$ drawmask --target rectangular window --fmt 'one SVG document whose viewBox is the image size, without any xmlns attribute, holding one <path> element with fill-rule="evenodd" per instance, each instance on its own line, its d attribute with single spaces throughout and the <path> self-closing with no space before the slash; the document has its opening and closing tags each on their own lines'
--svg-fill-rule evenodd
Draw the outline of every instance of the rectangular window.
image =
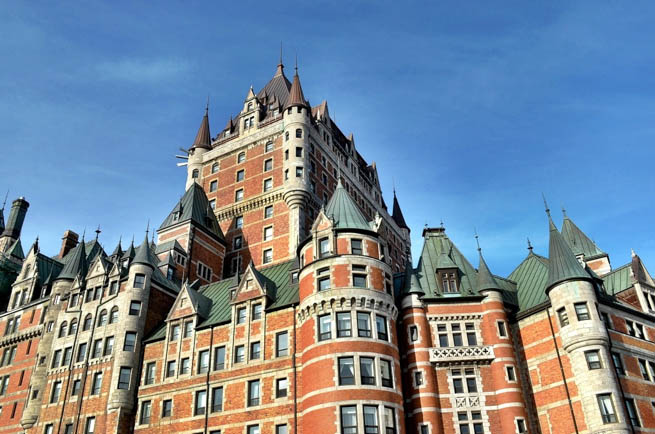
<svg viewBox="0 0 655 434">
<path fill-rule="evenodd" d="M 170 336 L 169 340 L 174 341 L 179 339 L 180 333 L 180 326 L 176 324 L 174 325 L 172 325 L 170 331 Z"/>
<path fill-rule="evenodd" d="M 377 338 L 381 340 L 388 341 L 388 335 L 386 319 L 385 317 L 380 315 L 376 315 L 376 322 Z"/>
<path fill-rule="evenodd" d="M 221 346 L 214 349 L 214 370 L 223 370 L 225 367 L 225 346 Z"/>
<path fill-rule="evenodd" d="M 507 380 L 511 382 L 515 382 L 516 380 L 515 368 L 512 366 L 507 366 L 506 368 Z"/>
<path fill-rule="evenodd" d="M 596 369 L 600 369 L 602 368 L 599 351 L 597 350 L 592 350 L 584 352 L 588 367 L 588 369 L 592 370 Z"/>
<path fill-rule="evenodd" d="M 141 425 L 148 424 L 150 423 L 151 415 L 152 404 L 151 401 L 143 401 L 141 405 L 141 412 L 139 421 Z"/>
<path fill-rule="evenodd" d="M 276 380 L 276 398 L 280 398 L 285 397 L 287 396 L 288 382 L 287 378 L 281 378 Z"/>
<path fill-rule="evenodd" d="M 288 356 L 288 334 L 285 330 L 285 332 L 281 332 L 276 334 L 276 357 Z"/>
<path fill-rule="evenodd" d="M 53 355 L 52 361 L 51 364 L 51 368 L 55 368 L 59 366 L 61 362 L 61 358 L 62 350 L 56 350 Z M 8 352 L 8 350 L 5 350 L 3 357 L 2 363 L 0 363 L 0 367 L 5 365 L 5 356 Z"/>
<path fill-rule="evenodd" d="M 246 321 L 246 307 L 241 307 L 237 309 L 237 324 L 244 324 Z"/>
<path fill-rule="evenodd" d="M 323 238 L 319 240 L 319 258 L 323 258 L 329 254 L 329 239 L 327 238 Z"/>
<path fill-rule="evenodd" d="M 370 337 L 372 336 L 370 320 L 370 314 L 366 312 L 357 312 L 357 316 L 358 336 L 361 337 Z"/>
<path fill-rule="evenodd" d="M 497 324 L 498 331 L 498 335 L 501 337 L 507 337 L 507 334 L 506 325 L 504 321 L 498 321 Z"/>
<path fill-rule="evenodd" d="M 330 289 L 331 285 L 330 284 L 330 278 L 331 277 L 328 276 L 324 277 L 320 277 L 318 280 L 318 290 L 320 291 L 324 291 Z"/>
<path fill-rule="evenodd" d="M 186 358 L 181 359 L 180 364 L 181 362 L 180 371 L 180 375 L 186 375 L 190 373 L 190 360 L 188 357 Z"/>
<path fill-rule="evenodd" d="M 134 301 L 134 300 L 130 302 L 129 313 L 129 315 L 137 316 L 140 314 L 141 306 L 141 302 L 139 301 Z"/>
<path fill-rule="evenodd" d="M 569 322 L 568 315 L 565 308 L 563 307 L 557 311 L 557 313 L 561 327 L 569 326 Z"/>
<path fill-rule="evenodd" d="M 248 401 L 247 406 L 256 406 L 260 404 L 260 380 L 252 380 L 248 382 Z"/>
<path fill-rule="evenodd" d="M 264 208 L 264 218 L 267 219 L 272 217 L 273 215 L 273 206 L 271 205 Z"/>
<path fill-rule="evenodd" d="M 380 361 L 381 383 L 383 387 L 393 387 L 392 374 L 391 369 L 392 365 L 390 361 L 382 359 Z"/>
<path fill-rule="evenodd" d="M 574 306 L 576 314 L 578 321 L 589 320 L 591 319 L 587 304 L 586 302 L 582 302 L 580 303 L 575 303 Z"/>
<path fill-rule="evenodd" d="M 273 258 L 273 253 L 272 249 L 265 249 L 263 252 L 263 263 L 266 264 L 272 262 Z"/>
<path fill-rule="evenodd" d="M 263 190 L 264 192 L 269 191 L 273 188 L 273 180 L 270 178 L 266 179 L 265 178 L 263 185 Z"/>
<path fill-rule="evenodd" d="M 364 421 L 364 434 L 379 434 L 378 421 L 378 406 L 363 405 Z"/>
<path fill-rule="evenodd" d="M 338 359 L 339 371 L 339 385 L 355 385 L 354 361 L 354 357 L 341 357 Z"/>
<path fill-rule="evenodd" d="M 642 359 L 638 359 L 638 362 L 641 374 L 644 379 L 648 381 L 651 381 L 647 366 L 646 361 Z"/>
<path fill-rule="evenodd" d="M 259 303 L 257 304 L 252 305 L 252 319 L 253 321 L 260 320 L 262 316 L 262 304 Z"/>
<path fill-rule="evenodd" d="M 192 336 L 193 328 L 193 323 L 192 321 L 188 321 L 184 323 L 183 337 L 186 338 L 190 337 Z"/>
<path fill-rule="evenodd" d="M 341 434 L 357 434 L 357 419 L 356 406 L 341 406 L 340 411 L 341 415 Z"/>
<path fill-rule="evenodd" d="M 295 174 L 296 172 L 296 177 L 301 178 L 303 177 L 303 168 L 301 167 L 296 167 Z"/>
<path fill-rule="evenodd" d="M 223 407 L 222 403 L 223 401 L 223 388 L 224 387 L 221 386 L 212 388 L 212 393 L 211 412 L 218 412 L 222 411 Z"/>
<path fill-rule="evenodd" d="M 195 400 L 194 415 L 204 415 L 206 411 L 207 397 L 207 393 L 205 390 L 195 391 Z"/>
<path fill-rule="evenodd" d="M 209 350 L 204 350 L 199 352 L 198 364 L 197 371 L 199 373 L 204 373 L 208 372 L 209 368 L 209 357 L 210 355 Z"/>
<path fill-rule="evenodd" d="M 613 423 L 617 423 L 617 418 L 611 394 L 601 394 L 596 396 L 597 398 L 602 419 L 604 424 Z"/>
<path fill-rule="evenodd" d="M 243 227 L 243 216 L 239 216 L 235 218 L 235 228 L 237 228 L 238 229 Z"/>
<path fill-rule="evenodd" d="M 210 186 L 210 192 L 215 192 L 217 189 L 217 184 L 218 184 L 217 180 L 213 180 L 215 181 L 211 181 Z"/>
<path fill-rule="evenodd" d="M 273 227 L 271 226 L 269 226 L 264 228 L 264 241 L 269 241 L 273 239 Z"/>
<path fill-rule="evenodd" d="M 362 247 L 362 240 L 360 239 L 351 239 L 351 254 L 356 255 L 361 255 L 363 254 Z"/>
<path fill-rule="evenodd" d="M 331 339 L 331 314 L 323 315 L 318 317 L 319 323 L 319 341 L 327 340 Z"/>
<path fill-rule="evenodd" d="M 359 288 L 366 288 L 366 275 L 364 274 L 353 274 L 353 286 Z"/>
<path fill-rule="evenodd" d="M 155 376 L 156 362 L 148 362 L 146 366 L 144 382 L 145 386 L 146 385 L 154 384 L 155 378 Z"/>
<path fill-rule="evenodd" d="M 62 364 L 67 367 L 70 363 L 72 356 L 72 347 L 68 347 L 64 349 L 63 358 Z"/>
<path fill-rule="evenodd" d="M 462 346 L 463 346 L 463 343 L 461 331 L 461 325 L 458 323 L 453 323 L 455 324 L 451 324 L 452 335 L 453 341 L 453 345 L 457 347 Z"/>
<path fill-rule="evenodd" d="M 76 360 L 78 363 L 84 361 L 84 360 L 86 356 L 87 347 L 87 343 L 81 343 L 78 347 L 77 359 Z"/>
<path fill-rule="evenodd" d="M 641 427 L 640 422 L 637 410 L 637 408 L 633 399 L 625 399 L 625 403 L 628 414 L 628 417 L 633 427 Z"/>
<path fill-rule="evenodd" d="M 61 381 L 55 381 L 53 385 L 50 399 L 50 403 L 54 403 L 58 402 L 61 390 Z"/>
<path fill-rule="evenodd" d="M 110 337 L 105 338 L 105 342 L 103 355 L 106 356 L 113 354 L 114 338 L 113 336 L 108 336 Z"/>
<path fill-rule="evenodd" d="M 247 434 L 260 434 L 259 425 L 251 425 L 247 427 Z M 292 108 L 288 109 L 291 110 L 291 109 Z"/>
<path fill-rule="evenodd" d="M 250 346 L 250 359 L 252 360 L 261 358 L 260 357 L 260 344 L 257 340 L 257 342 L 252 342 Z"/>
<path fill-rule="evenodd" d="M 525 420 L 521 418 L 517 418 L 516 421 L 517 429 L 518 434 L 527 433 L 527 426 Z"/>
<path fill-rule="evenodd" d="M 167 399 L 162 401 L 162 417 L 170 417 L 172 414 L 172 401 L 171 399 Z"/>
<path fill-rule="evenodd" d="M 142 289 L 144 288 L 145 280 L 145 275 L 143 274 L 136 274 L 134 280 L 134 282 L 133 287 L 136 288 Z"/>
<path fill-rule="evenodd" d="M 301 158 L 302 156 L 302 147 L 296 147 L 296 157 Z"/>
<path fill-rule="evenodd" d="M 385 430 L 386 434 L 396 434 L 395 411 L 393 408 L 388 407 L 384 407 L 384 416 Z"/>
<path fill-rule="evenodd" d="M 123 349 L 123 351 L 134 352 L 136 345 L 137 333 L 135 332 L 126 332 L 125 337 Z"/>
<path fill-rule="evenodd" d="M 239 189 L 235 191 L 235 202 L 239 202 L 239 201 L 243 200 L 244 194 L 243 189 Z"/>
<path fill-rule="evenodd" d="M 288 434 L 288 429 L 286 424 L 280 424 L 275 426 L 275 434 Z"/>
<path fill-rule="evenodd" d="M 360 357 L 360 363 L 361 385 L 376 385 L 375 376 L 374 359 L 369 357 Z"/>
<path fill-rule="evenodd" d="M 102 339 L 98 339 L 94 341 L 92 349 L 92 355 L 91 357 L 92 359 L 100 357 L 102 353 Z"/>
<path fill-rule="evenodd" d="M 241 170 L 238 170 L 236 176 L 236 182 L 240 182 L 244 180 L 245 176 L 245 172 L 242 168 Z"/>
<path fill-rule="evenodd" d="M 235 236 L 233 240 L 233 249 L 236 250 L 241 249 L 243 244 L 243 240 L 242 236 Z"/>
<path fill-rule="evenodd" d="M 245 361 L 245 349 L 244 345 L 240 345 L 235 347 L 235 352 L 234 359 L 235 363 L 241 363 Z"/>
<path fill-rule="evenodd" d="M 613 352 L 612 353 L 612 358 L 617 375 L 625 375 L 625 369 L 623 365 L 621 356 L 619 353 Z"/>
<path fill-rule="evenodd" d="M 411 342 L 415 342 L 418 341 L 418 330 L 417 326 L 413 325 L 409 327 L 409 334 L 410 340 Z"/>
<path fill-rule="evenodd" d="M 167 361 L 166 378 L 175 376 L 176 368 L 176 361 L 172 360 L 174 361 Z"/>
<path fill-rule="evenodd" d="M 422 371 L 415 371 L 414 374 L 414 382 L 417 387 L 423 385 L 423 376 Z"/>
<path fill-rule="evenodd" d="M 119 376 L 119 378 L 117 388 L 120 389 L 128 390 L 129 388 L 132 369 L 131 367 L 120 367 Z"/>
<path fill-rule="evenodd" d="M 95 417 L 91 416 L 92 417 L 87 417 L 85 425 L 85 429 L 84 434 L 95 434 Z"/>
<path fill-rule="evenodd" d="M 352 333 L 351 332 L 351 316 L 350 312 L 337 312 L 336 316 L 337 324 L 337 337 L 351 337 Z"/>
<path fill-rule="evenodd" d="M 95 372 L 93 376 L 92 384 L 90 394 L 93 395 L 99 395 L 101 391 L 102 377 L 102 372 Z"/>
<path fill-rule="evenodd" d="M 81 380 L 77 379 L 79 380 L 74 380 L 73 382 L 71 394 L 72 396 L 76 396 L 79 395 L 81 387 Z"/>
</svg>

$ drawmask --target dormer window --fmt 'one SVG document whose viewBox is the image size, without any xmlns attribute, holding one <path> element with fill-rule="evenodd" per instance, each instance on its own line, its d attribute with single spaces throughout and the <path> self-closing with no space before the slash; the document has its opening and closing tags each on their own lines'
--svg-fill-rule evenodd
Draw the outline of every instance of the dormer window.
<svg viewBox="0 0 655 434">
<path fill-rule="evenodd" d="M 251 102 L 250 101 L 247 105 L 247 109 L 248 111 L 252 110 L 253 106 L 253 103 Z"/>
<path fill-rule="evenodd" d="M 458 280 L 458 274 L 456 270 L 439 270 L 438 272 L 439 280 L 441 281 L 444 294 L 453 293 L 459 293 Z"/>
<path fill-rule="evenodd" d="M 319 258 L 323 258 L 329 254 L 329 239 L 327 238 L 323 238 L 319 240 Z"/>
</svg>

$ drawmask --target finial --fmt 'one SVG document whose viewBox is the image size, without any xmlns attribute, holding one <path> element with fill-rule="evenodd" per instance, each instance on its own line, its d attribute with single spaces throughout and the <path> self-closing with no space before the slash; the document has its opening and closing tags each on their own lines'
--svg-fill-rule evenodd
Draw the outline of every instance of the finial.
<svg viewBox="0 0 655 434">
<path fill-rule="evenodd" d="M 145 233 L 146 231 L 146 239 L 147 239 L 149 231 L 149 218 L 147 221 L 147 227 Z"/>
<path fill-rule="evenodd" d="M 563 204 L 562 203 L 561 207 L 564 218 L 567 218 L 566 210 Z"/>
<path fill-rule="evenodd" d="M 479 237 L 477 231 L 477 230 L 474 226 L 474 236 L 476 240 L 477 248 L 478 252 L 482 253 L 481 252 L 481 248 L 479 242 Z"/>
<path fill-rule="evenodd" d="M 527 248 L 531 253 L 533 249 L 533 247 L 529 238 L 527 238 L 527 242 L 528 246 Z"/>
<path fill-rule="evenodd" d="M 631 257 L 635 257 L 636 255 L 636 254 L 633 248 L 631 248 Z"/>
<path fill-rule="evenodd" d="M 550 210 L 547 203 L 544 193 L 542 191 L 542 197 L 544 202 L 546 214 L 547 214 L 550 219 L 551 217 Z"/>
<path fill-rule="evenodd" d="M 131 244 L 133 247 L 134 243 L 134 233 L 132 236 Z"/>
<path fill-rule="evenodd" d="M 295 75 L 298 75 L 298 57 L 296 52 L 295 61 Z"/>
<path fill-rule="evenodd" d="M 206 111 L 206 115 L 208 115 L 208 111 L 210 98 L 209 93 L 207 96 Z"/>
<path fill-rule="evenodd" d="M 152 234 L 151 239 L 151 243 L 153 243 L 154 245 L 155 237 L 155 231 L 153 231 Z"/>
<path fill-rule="evenodd" d="M 97 242 L 100 233 L 101 233 L 100 225 L 99 224 L 96 230 L 95 229 L 96 236 L 95 238 Z"/>
<path fill-rule="evenodd" d="M 84 226 L 82 237 L 82 241 L 83 240 L 85 239 L 85 235 L 86 229 Z"/>
<path fill-rule="evenodd" d="M 7 200 L 9 192 L 9 190 L 8 188 L 3 202 L 2 207 L 0 210 L 4 211 L 5 207 Z"/>
<path fill-rule="evenodd" d="M 440 222 L 440 228 L 442 229 L 444 228 L 444 224 L 443 217 Z"/>
<path fill-rule="evenodd" d="M 393 192 L 394 196 L 396 195 L 395 182 L 395 177 L 392 176 L 392 180 Z"/>
<path fill-rule="evenodd" d="M 283 64 L 283 52 L 282 41 L 280 41 L 280 53 L 279 66 L 282 66 Z"/>
</svg>

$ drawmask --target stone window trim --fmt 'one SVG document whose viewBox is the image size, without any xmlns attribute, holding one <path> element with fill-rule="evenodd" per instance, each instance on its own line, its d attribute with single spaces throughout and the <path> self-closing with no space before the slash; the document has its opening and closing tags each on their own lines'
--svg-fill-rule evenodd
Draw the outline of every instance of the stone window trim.
<svg viewBox="0 0 655 434">
<path fill-rule="evenodd" d="M 448 370 L 448 381 L 450 388 L 452 394 L 458 396 L 469 395 L 476 395 L 480 394 L 482 390 L 479 369 L 473 366 L 460 366 L 462 367 L 453 368 Z M 456 392 L 455 379 L 461 380 L 462 392 Z M 474 379 L 473 383 L 468 382 L 472 379 Z M 471 384 L 475 390 L 471 390 Z"/>
<path fill-rule="evenodd" d="M 443 348 L 452 347 L 478 346 L 481 344 L 480 325 L 480 321 L 475 321 L 467 320 L 461 321 L 438 322 L 435 327 L 438 345 Z M 499 320 L 499 323 L 505 323 Z"/>
<path fill-rule="evenodd" d="M 272 399 L 275 400 L 285 400 L 289 399 L 289 386 L 290 384 L 288 376 L 282 376 L 280 377 L 275 377 L 273 382 Z M 286 381 L 286 388 L 283 389 L 279 387 L 285 379 Z"/>
<path fill-rule="evenodd" d="M 422 339 L 421 338 L 420 328 L 418 324 L 409 324 L 406 329 L 408 342 L 411 344 L 409 345 L 415 345 L 421 343 Z"/>
<path fill-rule="evenodd" d="M 414 388 L 419 389 L 425 386 L 426 386 L 426 382 L 425 371 L 424 369 L 416 369 L 412 371 L 412 384 Z"/>
<path fill-rule="evenodd" d="M 264 179 L 262 185 L 262 190 L 263 192 L 267 192 L 273 189 L 274 185 L 273 184 L 273 178 L 271 177 Z"/>
<path fill-rule="evenodd" d="M 272 157 L 267 159 L 263 162 L 263 170 L 264 172 L 268 172 L 272 170 L 273 168 L 274 163 L 274 159 Z"/>
<path fill-rule="evenodd" d="M 521 434 L 528 433 L 527 424 L 525 418 L 521 417 L 516 417 L 514 420 L 516 432 L 517 434 Z"/>
<path fill-rule="evenodd" d="M 514 364 L 507 364 L 504 366 L 505 370 L 505 378 L 506 382 L 511 383 L 518 383 L 517 370 Z"/>
<path fill-rule="evenodd" d="M 316 292 L 320 292 L 324 290 L 328 290 L 332 288 L 331 281 L 331 270 L 329 266 L 328 267 L 324 267 L 316 270 L 315 273 Z M 327 285 L 327 287 L 323 286 Z M 324 289 L 320 288 L 324 287 Z"/>
<path fill-rule="evenodd" d="M 509 339 L 509 335 L 508 331 L 507 322 L 503 320 L 497 320 L 496 323 L 496 329 L 498 337 L 502 339 Z"/>
<path fill-rule="evenodd" d="M 386 390 L 393 389 L 394 385 L 398 384 L 394 369 L 394 360 L 378 353 L 371 353 L 359 352 L 357 353 L 340 353 L 332 355 L 335 369 L 335 387 L 340 388 L 363 388 L 381 390 Z M 352 384 L 341 384 L 340 361 L 344 359 L 351 359 L 353 363 L 353 380 Z M 374 384 L 362 384 L 361 359 L 373 359 L 373 364 Z M 384 385 L 381 368 L 381 361 L 385 361 L 390 362 L 390 375 L 391 385 Z"/>
<path fill-rule="evenodd" d="M 273 225 L 268 225 L 263 228 L 262 236 L 262 240 L 265 241 L 269 241 L 273 240 L 274 234 L 274 229 Z M 270 231 L 270 234 L 267 233 L 267 231 Z M 271 235 L 268 237 L 267 239 L 267 235 Z"/>
<path fill-rule="evenodd" d="M 427 422 L 423 423 L 420 423 L 418 427 L 417 432 L 419 434 L 430 434 L 431 432 L 431 423 Z"/>
<path fill-rule="evenodd" d="M 264 249 L 262 252 L 262 263 L 264 264 L 268 264 L 273 262 L 274 254 L 274 250 L 271 246 L 270 248 Z"/>
<path fill-rule="evenodd" d="M 390 434 L 399 432 L 398 426 L 398 419 L 399 408 L 393 405 L 357 400 L 348 400 L 339 403 L 339 407 L 335 408 L 339 434 L 351 434 L 373 432 Z M 376 425 L 365 426 L 364 408 L 370 408 L 375 408 L 376 418 Z M 391 419 L 388 424 L 385 414 L 391 412 Z M 364 427 L 367 427 L 373 431 L 367 431 Z"/>
</svg>

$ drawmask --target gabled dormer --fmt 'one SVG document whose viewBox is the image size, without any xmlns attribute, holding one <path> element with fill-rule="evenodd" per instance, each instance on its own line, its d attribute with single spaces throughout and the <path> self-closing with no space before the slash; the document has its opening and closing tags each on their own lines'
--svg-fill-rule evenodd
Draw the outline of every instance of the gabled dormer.
<svg viewBox="0 0 655 434">
<path fill-rule="evenodd" d="M 166 321 L 171 322 L 176 321 L 180 319 L 192 317 L 197 317 L 196 324 L 208 317 L 211 308 L 212 300 L 198 292 L 200 282 L 196 281 L 192 283 L 185 282 L 168 314 Z"/>
<path fill-rule="evenodd" d="M 251 261 L 243 274 L 239 283 L 231 300 L 231 304 L 238 304 L 253 299 L 266 298 L 269 300 L 274 300 L 274 294 L 270 294 L 274 289 L 274 285 L 269 284 L 268 279 L 259 272 Z"/>
</svg>

